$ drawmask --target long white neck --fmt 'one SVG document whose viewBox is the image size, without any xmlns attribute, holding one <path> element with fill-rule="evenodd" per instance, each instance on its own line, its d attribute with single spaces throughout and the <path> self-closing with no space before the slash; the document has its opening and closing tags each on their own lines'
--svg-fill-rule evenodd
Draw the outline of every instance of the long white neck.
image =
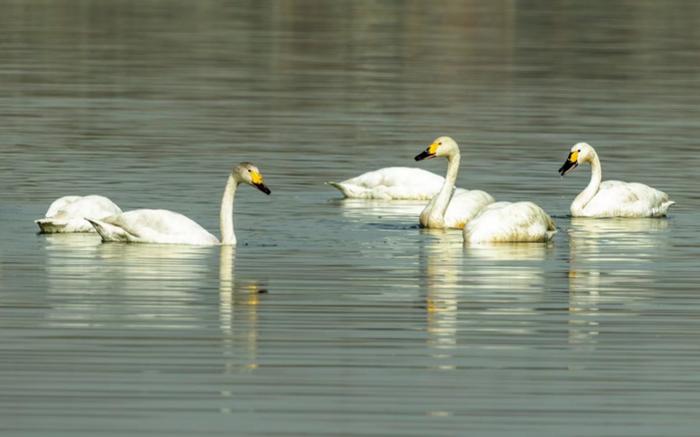
<svg viewBox="0 0 700 437">
<path fill-rule="evenodd" d="M 448 167 L 444 182 L 438 194 L 434 196 L 421 215 L 421 223 L 427 227 L 444 227 L 444 220 L 445 214 L 455 190 L 455 184 L 457 179 L 460 163 L 460 153 L 457 151 L 447 155 Z"/>
<path fill-rule="evenodd" d="M 575 199 L 571 205 L 571 210 L 572 214 L 580 213 L 596 194 L 598 192 L 602 179 L 602 170 L 599 158 L 595 152 L 593 152 L 593 157 L 590 162 L 591 166 L 591 178 L 588 185 Z"/>
<path fill-rule="evenodd" d="M 238 184 L 232 173 L 228 179 L 223 195 L 221 204 L 220 217 L 221 243 L 225 245 L 236 245 L 236 240 L 233 222 L 233 207 L 235 195 Z"/>
</svg>

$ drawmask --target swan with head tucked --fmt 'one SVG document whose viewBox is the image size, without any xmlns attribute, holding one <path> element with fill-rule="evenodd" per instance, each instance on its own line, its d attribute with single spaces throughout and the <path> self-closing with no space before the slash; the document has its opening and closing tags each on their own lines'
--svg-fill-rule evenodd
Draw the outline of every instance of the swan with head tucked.
<svg viewBox="0 0 700 437">
<path fill-rule="evenodd" d="M 575 199 L 571 205 L 571 214 L 575 217 L 658 217 L 665 216 L 670 206 L 676 202 L 670 200 L 667 194 L 643 184 L 610 180 L 602 182 L 602 171 L 599 158 L 594 148 L 586 143 L 578 143 L 572 147 L 566 160 L 559 171 L 562 176 L 582 163 L 590 163 L 592 172 L 591 179 L 588 185 Z"/>
<path fill-rule="evenodd" d="M 444 181 L 443 177 L 422 169 L 405 167 L 387 167 L 365 173 L 356 177 L 339 182 L 328 182 L 328 184 L 338 189 L 347 198 L 394 200 L 426 200 L 432 198 L 440 189 Z"/>
<path fill-rule="evenodd" d="M 233 227 L 233 205 L 237 187 L 242 183 L 250 185 L 269 195 L 270 191 L 264 183 L 263 178 L 257 167 L 250 163 L 244 162 L 233 168 L 228 178 L 222 199 L 220 214 L 221 241 L 198 224 L 184 215 L 166 210 L 140 209 L 104 218 L 100 220 L 89 220 L 105 242 L 155 243 L 164 244 L 217 245 L 236 245 L 236 239 Z"/>
<path fill-rule="evenodd" d="M 549 215 L 540 207 L 532 202 L 523 201 L 521 202 L 498 202 L 488 205 L 466 224 L 463 231 L 464 242 L 468 244 L 473 243 L 503 243 L 526 242 L 545 242 L 550 240 L 556 232 L 556 225 Z"/>
<path fill-rule="evenodd" d="M 460 150 L 456 142 L 451 137 L 443 136 L 434 140 L 427 149 L 415 157 L 416 161 L 438 157 L 445 157 L 449 163 L 446 176 L 439 191 L 431 200 L 421 213 L 419 218 L 420 226 L 428 228 L 463 228 L 468 221 L 487 205 L 494 202 L 493 197 L 484 191 L 478 190 L 472 190 L 454 189 L 460 165 Z"/>
<path fill-rule="evenodd" d="M 34 221 L 39 227 L 41 233 L 69 233 L 94 232 L 94 227 L 84 218 L 100 219 L 109 216 L 122 213 L 121 209 L 109 199 L 105 197 L 97 195 L 89 195 L 87 196 L 65 196 L 55 200 L 49 207 L 44 217 Z"/>
</svg>

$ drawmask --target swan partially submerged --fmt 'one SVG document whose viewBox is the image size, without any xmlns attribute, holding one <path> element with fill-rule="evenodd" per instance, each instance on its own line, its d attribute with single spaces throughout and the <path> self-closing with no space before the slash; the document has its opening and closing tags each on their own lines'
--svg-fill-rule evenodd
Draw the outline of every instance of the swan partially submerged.
<svg viewBox="0 0 700 437">
<path fill-rule="evenodd" d="M 103 196 L 95 195 L 90 195 L 86 196 L 64 196 L 52 202 L 47 211 L 44 218 L 34 220 L 39 227 L 41 233 L 70 233 L 95 232 L 93 226 L 84 218 L 98 219 L 117 214 L 121 214 L 122 210 L 109 199 Z"/>
<path fill-rule="evenodd" d="M 233 168 L 228 178 L 222 199 L 220 214 L 221 241 L 198 224 L 184 215 L 166 210 L 142 209 L 130 211 L 104 218 L 100 220 L 89 220 L 105 242 L 155 243 L 166 244 L 214 245 L 220 244 L 227 245 L 236 245 L 236 239 L 233 226 L 233 205 L 236 191 L 238 186 L 243 183 L 250 185 L 269 195 L 270 191 L 264 183 L 263 178 L 257 167 L 250 163 L 244 162 Z"/>
<path fill-rule="evenodd" d="M 577 217 L 661 217 L 666 215 L 669 208 L 674 203 L 666 193 L 640 183 L 630 183 L 614 180 L 602 181 L 602 170 L 599 158 L 594 148 L 586 143 L 578 143 L 572 147 L 566 160 L 558 171 L 563 176 L 580 164 L 588 162 L 591 166 L 591 179 L 588 185 L 573 201 L 570 208 L 572 216 Z"/>
<path fill-rule="evenodd" d="M 336 188 L 347 198 L 394 200 L 426 200 L 432 198 L 440 189 L 445 179 L 431 172 L 422 169 L 405 167 L 388 167 L 368 172 L 353 178 L 348 179 L 341 182 L 328 182 L 328 184 Z"/>
<path fill-rule="evenodd" d="M 438 157 L 443 157 L 447 159 L 448 163 L 447 173 L 441 187 L 421 213 L 419 219 L 420 226 L 428 228 L 461 228 L 485 206 L 494 202 L 493 197 L 482 190 L 472 190 L 456 189 L 455 184 L 458 174 L 460 162 L 460 151 L 456 142 L 450 137 L 444 136 L 435 139 L 427 149 L 415 157 L 416 161 Z"/>
</svg>

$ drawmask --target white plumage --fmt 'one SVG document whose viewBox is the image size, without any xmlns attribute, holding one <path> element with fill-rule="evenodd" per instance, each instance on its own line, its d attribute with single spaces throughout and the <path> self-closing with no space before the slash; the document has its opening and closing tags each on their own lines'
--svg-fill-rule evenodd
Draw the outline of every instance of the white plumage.
<svg viewBox="0 0 700 437">
<path fill-rule="evenodd" d="M 432 198 L 440 189 L 444 181 L 443 177 L 422 169 L 405 167 L 388 167 L 365 173 L 356 177 L 339 182 L 329 182 L 327 183 L 341 191 L 345 197 L 350 198 L 394 200 L 426 200 Z"/>
<path fill-rule="evenodd" d="M 94 228 L 85 218 L 100 219 L 112 215 L 122 213 L 121 209 L 109 199 L 103 196 L 95 195 L 90 195 L 86 196 L 64 196 L 52 202 L 47 211 L 44 218 L 35 220 L 42 233 L 65 233 L 94 232 Z"/>
<path fill-rule="evenodd" d="M 254 186 L 265 193 L 270 195 L 270 190 L 264 185 L 263 178 L 257 167 L 249 163 L 242 163 L 233 169 L 228 179 L 221 202 L 220 223 L 222 236 L 220 244 L 218 239 L 195 222 L 182 214 L 162 209 L 139 209 L 97 220 L 89 220 L 93 225 L 104 241 L 119 242 L 173 244 L 206 245 L 214 245 L 218 244 L 231 245 L 236 244 L 236 240 L 233 225 L 233 206 L 236 190 L 239 184 L 244 183 Z"/>
<path fill-rule="evenodd" d="M 567 159 L 559 170 L 562 176 L 581 163 L 590 163 L 592 171 L 591 179 L 588 185 L 575 199 L 571 205 L 571 215 L 577 217 L 658 217 L 665 216 L 670 206 L 676 202 L 671 201 L 666 193 L 640 183 L 630 183 L 612 180 L 602 182 L 602 170 L 599 158 L 594 148 L 586 143 L 578 143 L 572 147 Z"/>
<path fill-rule="evenodd" d="M 549 241 L 556 232 L 556 225 L 549 215 L 539 206 L 531 202 L 498 202 L 490 204 L 481 210 L 478 215 L 470 220 L 464 228 L 463 233 L 465 243 L 489 243 L 512 242 L 542 242 Z"/>
<path fill-rule="evenodd" d="M 457 144 L 451 137 L 439 137 L 423 152 L 416 156 L 416 160 L 430 159 L 436 157 L 445 157 L 448 162 L 447 173 L 439 190 L 420 214 L 419 222 L 422 227 L 433 228 L 461 228 L 485 206 L 494 202 L 494 198 L 482 190 L 473 190 L 455 189 L 455 184 L 459 169 L 461 155 Z"/>
</svg>

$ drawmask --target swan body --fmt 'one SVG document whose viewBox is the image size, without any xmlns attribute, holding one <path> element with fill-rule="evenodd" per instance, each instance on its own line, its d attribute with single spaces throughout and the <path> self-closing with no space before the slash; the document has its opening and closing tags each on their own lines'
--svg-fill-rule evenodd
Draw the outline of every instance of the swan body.
<svg viewBox="0 0 700 437">
<path fill-rule="evenodd" d="M 441 187 L 421 213 L 419 217 L 419 222 L 422 227 L 431 228 L 463 228 L 468 221 L 478 214 L 481 209 L 494 202 L 493 197 L 484 191 L 478 190 L 472 190 L 456 189 L 454 185 L 456 181 L 460 162 L 460 151 L 456 142 L 451 137 L 439 137 L 423 152 L 415 157 L 416 161 L 438 157 L 445 157 L 448 162 L 448 170 Z"/>
<path fill-rule="evenodd" d="M 377 199 L 388 200 L 427 200 L 437 194 L 444 182 L 444 178 L 431 172 L 419 168 L 399 167 L 388 167 L 365 173 L 356 177 L 339 182 L 328 182 L 328 184 L 338 189 L 347 198 Z"/>
<path fill-rule="evenodd" d="M 89 220 L 105 242 L 153 243 L 164 244 L 214 245 L 220 244 L 229 245 L 237 244 L 233 228 L 233 205 L 237 186 L 244 183 L 254 186 L 265 193 L 270 195 L 270 191 L 264 184 L 263 179 L 257 167 L 249 163 L 242 163 L 232 170 L 227 182 L 222 200 L 220 216 L 220 223 L 222 236 L 221 241 L 198 224 L 184 215 L 171 211 L 159 209 L 142 209 L 130 211 L 97 220 Z"/>
<path fill-rule="evenodd" d="M 42 233 L 68 233 L 91 232 L 95 231 L 93 227 L 85 218 L 100 219 L 111 215 L 123 213 L 121 209 L 109 199 L 105 197 L 97 195 L 89 195 L 87 196 L 65 196 L 55 200 L 49 207 L 44 217 L 35 221 Z"/>
<path fill-rule="evenodd" d="M 590 163 L 592 171 L 591 180 L 586 188 L 573 201 L 570 208 L 572 216 L 577 217 L 661 217 L 666 215 L 669 208 L 674 203 L 666 193 L 643 184 L 611 180 L 602 182 L 602 170 L 599 158 L 594 148 L 586 143 L 578 143 L 572 147 L 566 161 L 558 171 L 563 177 L 567 172 L 582 163 Z"/>
<path fill-rule="evenodd" d="M 463 229 L 464 243 L 489 243 L 512 242 L 545 242 L 550 240 L 556 232 L 556 225 L 548 214 L 540 207 L 534 203 L 525 201 L 526 202 L 498 202 L 490 204 L 481 210 L 478 215 L 469 221 Z"/>
</svg>

